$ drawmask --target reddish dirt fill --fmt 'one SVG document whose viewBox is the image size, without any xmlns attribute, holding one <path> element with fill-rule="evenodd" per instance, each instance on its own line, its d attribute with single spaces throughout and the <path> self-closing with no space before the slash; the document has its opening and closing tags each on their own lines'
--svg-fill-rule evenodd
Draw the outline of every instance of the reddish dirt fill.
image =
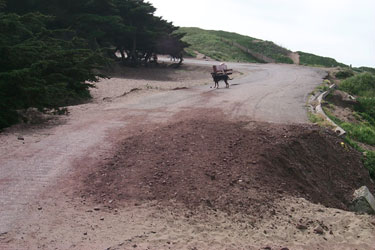
<svg viewBox="0 0 375 250">
<path fill-rule="evenodd" d="M 341 145 L 342 140 L 330 132 L 312 125 L 282 125 L 254 122 L 231 122 L 218 119 L 200 117 L 176 122 L 157 129 L 128 138 L 121 143 L 115 156 L 104 164 L 93 167 L 84 179 L 84 188 L 79 192 L 82 197 L 91 197 L 96 204 L 106 204 L 110 201 L 112 208 L 128 202 L 141 202 L 147 200 L 156 200 L 166 204 L 181 203 L 192 209 L 202 207 L 233 213 L 239 212 L 260 215 L 265 211 L 272 212 L 273 201 L 287 195 L 302 197 L 315 203 L 320 203 L 329 207 L 344 209 L 348 208 L 353 191 L 363 185 L 373 188 L 367 172 L 362 165 L 359 154 L 350 148 Z"/>
</svg>

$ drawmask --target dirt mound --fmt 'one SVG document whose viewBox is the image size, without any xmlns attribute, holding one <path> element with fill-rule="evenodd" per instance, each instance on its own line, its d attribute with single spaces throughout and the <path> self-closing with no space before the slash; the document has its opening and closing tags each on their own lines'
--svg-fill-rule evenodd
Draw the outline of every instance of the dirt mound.
<svg viewBox="0 0 375 250">
<path fill-rule="evenodd" d="M 114 207 L 126 202 L 140 202 L 146 200 L 155 200 L 168 203 L 175 201 L 193 209 L 202 206 L 228 212 L 244 212 L 260 215 L 266 210 L 272 212 L 273 200 L 288 195 L 303 197 L 313 202 L 336 208 L 346 209 L 353 190 L 363 185 L 374 188 L 369 179 L 368 173 L 363 167 L 358 153 L 340 144 L 341 140 L 331 133 L 309 125 L 278 125 L 263 123 L 237 123 L 218 120 L 197 119 L 178 122 L 153 131 L 129 138 L 121 144 L 116 155 L 106 163 L 95 168 L 85 179 L 85 187 L 80 196 L 90 197 L 98 204 L 109 204 Z"/>
</svg>

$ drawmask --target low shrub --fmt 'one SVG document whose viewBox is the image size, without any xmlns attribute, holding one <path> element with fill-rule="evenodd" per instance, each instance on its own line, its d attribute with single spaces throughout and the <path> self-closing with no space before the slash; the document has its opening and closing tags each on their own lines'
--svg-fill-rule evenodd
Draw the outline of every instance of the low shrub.
<svg viewBox="0 0 375 250">
<path fill-rule="evenodd" d="M 348 69 L 343 69 L 345 70 L 341 70 L 335 74 L 336 77 L 340 79 L 344 79 L 354 76 L 354 72 L 352 70 Z"/>
<path fill-rule="evenodd" d="M 19 120 L 18 111 L 27 109 L 31 107 L 39 109 L 48 108 L 55 108 L 68 105 L 73 105 L 90 98 L 89 88 L 93 86 L 91 82 L 97 82 L 99 74 L 94 73 L 94 69 L 100 68 L 98 66 L 106 60 L 96 51 L 89 50 L 87 42 L 76 37 L 64 39 L 55 38 L 59 35 L 75 35 L 70 30 L 50 30 L 46 28 L 52 19 L 39 13 L 29 13 L 22 16 L 14 14 L 0 14 L 0 30 L 5 31 L 0 33 L 0 129 L 10 126 Z"/>
<path fill-rule="evenodd" d="M 364 160 L 364 165 L 369 171 L 371 178 L 375 179 L 375 152 L 373 151 L 367 151 Z"/>
<path fill-rule="evenodd" d="M 371 121 L 369 122 L 374 121 L 375 117 L 375 97 L 372 98 L 368 97 L 361 97 L 359 98 L 358 99 L 358 103 L 355 107 L 356 111 L 357 111 L 364 114 L 362 115 L 365 116 L 366 120 Z"/>
<path fill-rule="evenodd" d="M 355 95 L 366 97 L 375 97 L 375 75 L 367 72 L 366 73 L 362 73 L 346 79 L 346 80 L 342 81 L 339 87 L 340 89 L 349 93 Z"/>
</svg>

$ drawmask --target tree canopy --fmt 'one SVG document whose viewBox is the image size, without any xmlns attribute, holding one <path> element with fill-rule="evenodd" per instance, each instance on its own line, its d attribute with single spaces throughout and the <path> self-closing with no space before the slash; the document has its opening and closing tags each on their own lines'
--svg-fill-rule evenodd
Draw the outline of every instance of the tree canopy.
<svg viewBox="0 0 375 250">
<path fill-rule="evenodd" d="M 172 23 L 154 15 L 156 8 L 151 4 L 142 0 L 11 0 L 7 6 L 4 12 L 13 12 L 21 15 L 30 12 L 40 12 L 46 15 L 54 16 L 55 20 L 51 23 L 49 27 L 55 29 L 71 29 L 76 31 L 76 35 L 88 41 L 90 49 L 106 48 L 113 50 L 108 54 L 113 57 L 116 52 L 120 52 L 123 61 L 134 64 L 147 63 L 150 59 L 152 54 L 161 53 L 169 54 L 173 56 L 182 52 L 188 45 L 181 41 L 181 37 L 175 36 L 174 31 L 178 29 Z M 162 44 L 169 40 L 170 45 L 175 47 L 166 49 Z"/>
<path fill-rule="evenodd" d="M 121 55 L 120 59 L 125 63 L 136 65 L 148 63 L 157 53 L 168 54 L 182 59 L 182 52 L 187 44 L 181 41 L 182 35 L 173 34 L 177 27 L 163 19 L 154 15 L 156 9 L 149 3 L 141 0 L 0 0 L 0 129 L 17 122 L 19 110 L 35 107 L 41 110 L 45 108 L 54 108 L 77 103 L 90 97 L 89 90 L 98 79 L 99 75 L 97 69 L 108 63 L 110 59 L 117 59 L 116 52 Z"/>
</svg>

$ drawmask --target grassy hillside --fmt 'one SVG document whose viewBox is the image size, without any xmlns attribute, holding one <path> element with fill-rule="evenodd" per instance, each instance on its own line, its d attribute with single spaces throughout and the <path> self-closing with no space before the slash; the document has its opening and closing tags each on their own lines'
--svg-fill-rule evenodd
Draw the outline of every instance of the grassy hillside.
<svg viewBox="0 0 375 250">
<path fill-rule="evenodd" d="M 367 72 L 370 73 L 375 74 L 375 68 L 367 67 L 359 67 L 357 68 L 353 68 L 354 71 L 361 73 Z"/>
<path fill-rule="evenodd" d="M 186 50 L 189 54 L 194 55 L 194 51 L 197 51 L 216 60 L 229 61 L 254 62 L 257 62 L 257 60 L 251 56 L 241 51 L 241 50 L 230 45 L 221 40 L 221 37 L 216 34 L 212 31 L 208 31 L 197 28 L 180 28 L 178 32 L 186 33 L 185 38 L 184 36 L 183 41 L 188 42 L 191 46 Z"/>
<path fill-rule="evenodd" d="M 214 59 L 221 60 L 231 61 L 254 62 L 261 62 L 257 59 L 233 45 L 229 42 L 234 42 L 255 52 L 266 56 L 273 59 L 277 62 L 284 63 L 293 63 L 291 59 L 287 55 L 292 52 L 269 41 L 264 41 L 254 38 L 234 33 L 219 31 L 205 30 L 197 28 L 190 28 L 184 27 L 179 29 L 179 32 L 186 33 L 186 36 L 182 39 L 192 45 L 191 47 L 186 51 L 193 55 L 193 51 L 197 51 Z"/>
<path fill-rule="evenodd" d="M 303 65 L 313 66 L 332 67 L 338 67 L 336 66 L 344 67 L 348 67 L 348 66 L 342 63 L 337 62 L 336 60 L 332 58 L 319 56 L 312 54 L 299 51 L 297 52 L 300 56 L 300 64 Z"/>
<path fill-rule="evenodd" d="M 228 61 L 255 62 L 264 62 L 246 52 L 235 45 L 243 46 L 245 48 L 249 49 L 253 52 L 260 54 L 269 58 L 278 63 L 293 63 L 293 62 L 289 55 L 292 51 L 289 50 L 277 45 L 270 41 L 265 41 L 251 37 L 229 32 L 222 31 L 204 30 L 199 28 L 183 27 L 177 31 L 186 34 L 183 40 L 192 45 L 186 51 L 193 56 L 195 50 L 210 57 L 217 60 Z M 335 67 L 339 66 L 343 67 L 347 67 L 347 65 L 338 62 L 333 58 L 318 56 L 313 54 L 302 52 L 298 52 L 300 56 L 300 65 L 331 67 Z"/>
<path fill-rule="evenodd" d="M 351 119 L 344 118 L 346 116 L 337 117 L 339 113 L 334 112 L 338 108 L 328 101 L 329 105 L 325 109 L 325 111 L 330 117 L 333 120 L 347 132 L 346 139 L 347 143 L 365 154 L 363 160 L 365 166 L 369 171 L 372 178 L 375 179 L 375 149 L 374 151 L 375 143 L 375 75 L 368 72 L 364 72 L 353 76 L 341 81 L 339 85 L 339 89 L 355 96 L 357 100 L 356 105 L 345 107 L 346 111 L 352 112 Z"/>
</svg>

